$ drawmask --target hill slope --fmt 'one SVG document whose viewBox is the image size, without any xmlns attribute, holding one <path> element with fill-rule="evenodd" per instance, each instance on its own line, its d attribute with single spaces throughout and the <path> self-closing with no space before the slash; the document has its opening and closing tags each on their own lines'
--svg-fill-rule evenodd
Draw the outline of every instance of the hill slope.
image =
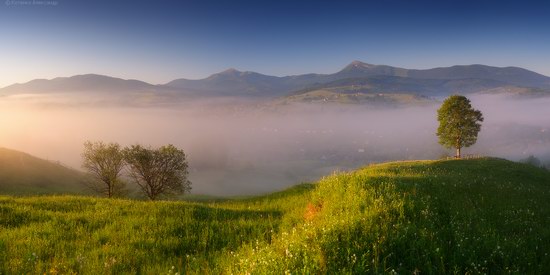
<svg viewBox="0 0 550 275">
<path fill-rule="evenodd" d="M 84 178 L 84 174 L 78 171 L 74 170 L 53 162 L 37 158 L 25 153 L 0 147 L 0 194 L 15 194 L 20 195 L 43 194 L 66 194 L 70 193 L 77 194 L 83 194 L 88 192 L 83 184 Z"/>
<path fill-rule="evenodd" d="M 400 274 L 417 273 L 548 273 L 550 269 L 550 186 L 550 172 L 541 169 L 498 159 L 481 159 L 475 160 L 427 161 L 399 162 L 373 165 L 351 173 L 335 175 L 321 180 L 304 215 L 306 222 L 288 232 L 270 246 L 256 250 L 248 250 L 238 266 L 240 271 L 270 272 L 281 273 L 288 269 L 306 273 L 352 273 L 356 274 L 396 272 Z"/>
<path fill-rule="evenodd" d="M 467 160 L 398 162 L 372 165 L 351 173 L 337 174 L 324 178 L 316 186 L 301 185 L 279 193 L 252 198 L 198 203 L 182 202 L 151 202 L 99 199 L 82 197 L 0 198 L 0 273 L 41 273 L 46 272 L 95 274 L 102 273 L 229 273 L 283 274 L 287 272 L 302 274 L 369 273 L 550 273 L 550 172 L 530 166 L 498 159 Z"/>
<path fill-rule="evenodd" d="M 411 93 L 381 93 L 359 92 L 351 93 L 329 88 L 330 89 L 319 89 L 300 94 L 296 94 L 284 97 L 273 101 L 273 104 L 278 105 L 284 105 L 296 103 L 312 103 L 317 104 L 321 103 L 326 104 L 345 104 L 368 105 L 379 107 L 402 106 L 417 106 L 435 104 L 438 102 L 428 97 Z"/>
<path fill-rule="evenodd" d="M 493 80 L 477 79 L 423 79 L 392 76 L 371 76 L 369 77 L 342 79 L 323 84 L 313 86 L 306 89 L 293 92 L 294 95 L 309 93 L 313 91 L 324 90 L 330 90 L 336 93 L 343 94 L 363 93 L 366 94 L 410 94 L 434 97 L 441 96 L 445 96 L 454 93 L 466 94 L 480 92 L 501 87 L 507 87 L 506 83 Z"/>
</svg>

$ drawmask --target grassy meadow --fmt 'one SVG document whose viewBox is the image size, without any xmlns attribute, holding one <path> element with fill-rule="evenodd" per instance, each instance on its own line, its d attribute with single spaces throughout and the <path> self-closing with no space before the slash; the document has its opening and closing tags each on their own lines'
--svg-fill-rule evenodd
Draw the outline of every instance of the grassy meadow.
<svg viewBox="0 0 550 275">
<path fill-rule="evenodd" d="M 535 167 L 498 159 L 396 162 L 371 165 L 350 173 L 340 173 L 325 177 L 316 184 L 304 184 L 276 193 L 249 198 L 190 201 L 162 201 L 154 202 L 74 196 L 0 197 L 0 274 L 7 274 L 219 274 L 252 274 L 417 273 L 550 273 L 550 172 Z"/>
</svg>

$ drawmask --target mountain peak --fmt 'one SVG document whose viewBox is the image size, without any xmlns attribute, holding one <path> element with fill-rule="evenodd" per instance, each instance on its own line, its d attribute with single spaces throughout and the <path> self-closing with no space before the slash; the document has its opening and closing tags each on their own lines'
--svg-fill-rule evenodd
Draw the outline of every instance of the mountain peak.
<svg viewBox="0 0 550 275">
<path fill-rule="evenodd" d="M 234 68 L 230 68 L 228 69 L 227 69 L 221 72 L 220 74 L 238 74 L 242 72 Z"/>
<path fill-rule="evenodd" d="M 207 78 L 205 79 L 216 79 L 220 78 L 224 79 L 229 77 L 230 78 L 240 77 L 240 76 L 244 73 L 234 68 L 230 68 L 223 71 L 211 75 Z"/>
<path fill-rule="evenodd" d="M 385 66 L 380 66 L 362 62 L 357 60 L 354 61 L 350 63 L 340 71 L 339 70 L 338 74 L 345 74 L 349 77 L 360 77 L 364 76 L 381 74 L 383 75 L 387 74 L 384 72 L 380 72 L 380 70 L 384 71 L 385 70 Z"/>
<path fill-rule="evenodd" d="M 355 60 L 350 63 L 350 64 L 346 66 L 346 68 L 367 69 L 372 68 L 377 66 L 375 65 L 366 63 L 356 60 Z"/>
</svg>

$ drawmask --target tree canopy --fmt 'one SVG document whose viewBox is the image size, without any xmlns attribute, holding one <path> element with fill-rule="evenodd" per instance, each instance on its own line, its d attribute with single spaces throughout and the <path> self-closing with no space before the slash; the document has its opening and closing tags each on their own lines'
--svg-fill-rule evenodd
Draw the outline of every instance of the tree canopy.
<svg viewBox="0 0 550 275">
<path fill-rule="evenodd" d="M 188 179 L 188 165 L 184 151 L 170 144 L 157 148 L 145 147 L 138 144 L 123 148 L 117 143 L 92 142 L 88 141 L 84 144 L 83 161 L 82 167 L 88 171 L 94 179 L 89 185 L 96 192 L 110 197 L 123 195 L 126 184 L 121 179 L 123 169 L 127 170 L 128 175 L 149 199 L 154 200 L 163 195 L 183 194 L 190 191 L 191 183 Z"/>
<path fill-rule="evenodd" d="M 83 162 L 82 167 L 95 179 L 87 185 L 95 191 L 108 197 L 123 195 L 125 184 L 120 178 L 122 170 L 125 165 L 123 154 L 119 144 L 115 143 L 92 142 L 88 141 L 84 143 L 84 151 L 82 155 Z"/>
<path fill-rule="evenodd" d="M 479 110 L 475 110 L 471 105 L 470 100 L 464 96 L 458 95 L 453 95 L 444 100 L 442 106 L 437 110 L 438 116 L 439 126 L 437 130 L 437 135 L 439 138 L 439 143 L 448 148 L 456 148 L 456 158 L 461 158 L 461 148 L 470 146 L 476 143 L 481 126 L 480 122 L 483 122 L 483 118 L 482 114 Z"/>
<path fill-rule="evenodd" d="M 131 177 L 149 199 L 153 200 L 157 199 L 160 195 L 182 194 L 191 190 L 191 184 L 188 178 L 188 165 L 184 151 L 179 149 L 172 145 L 168 145 L 155 149 L 138 145 L 133 145 L 124 149 L 124 156 L 130 172 Z"/>
</svg>

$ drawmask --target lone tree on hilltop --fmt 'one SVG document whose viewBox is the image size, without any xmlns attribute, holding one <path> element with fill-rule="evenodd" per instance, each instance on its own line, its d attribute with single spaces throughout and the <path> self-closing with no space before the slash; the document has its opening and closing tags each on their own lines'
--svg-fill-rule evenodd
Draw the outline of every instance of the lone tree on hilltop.
<svg viewBox="0 0 550 275">
<path fill-rule="evenodd" d="M 481 127 L 480 122 L 483 122 L 483 118 L 482 114 L 479 110 L 475 110 L 470 104 L 470 100 L 463 96 L 459 95 L 452 95 L 446 99 L 438 110 L 438 116 L 439 126 L 437 130 L 437 135 L 439 138 L 439 143 L 448 148 L 456 148 L 456 158 L 461 158 L 461 148 L 471 146 L 477 141 L 477 137 Z"/>
<path fill-rule="evenodd" d="M 184 151 L 172 145 L 163 146 L 156 149 L 139 145 L 133 145 L 124 149 L 124 157 L 129 168 L 130 175 L 136 183 L 149 199 L 156 200 L 160 195 L 181 194 L 189 192 L 191 183 L 188 179 L 188 165 Z"/>
<path fill-rule="evenodd" d="M 82 167 L 95 179 L 87 185 L 93 190 L 110 198 L 114 196 L 123 195 L 125 184 L 120 178 L 121 172 L 125 165 L 123 154 L 119 144 L 115 143 L 92 142 L 88 141 L 84 143 L 84 151 L 82 155 L 83 162 Z"/>
</svg>

